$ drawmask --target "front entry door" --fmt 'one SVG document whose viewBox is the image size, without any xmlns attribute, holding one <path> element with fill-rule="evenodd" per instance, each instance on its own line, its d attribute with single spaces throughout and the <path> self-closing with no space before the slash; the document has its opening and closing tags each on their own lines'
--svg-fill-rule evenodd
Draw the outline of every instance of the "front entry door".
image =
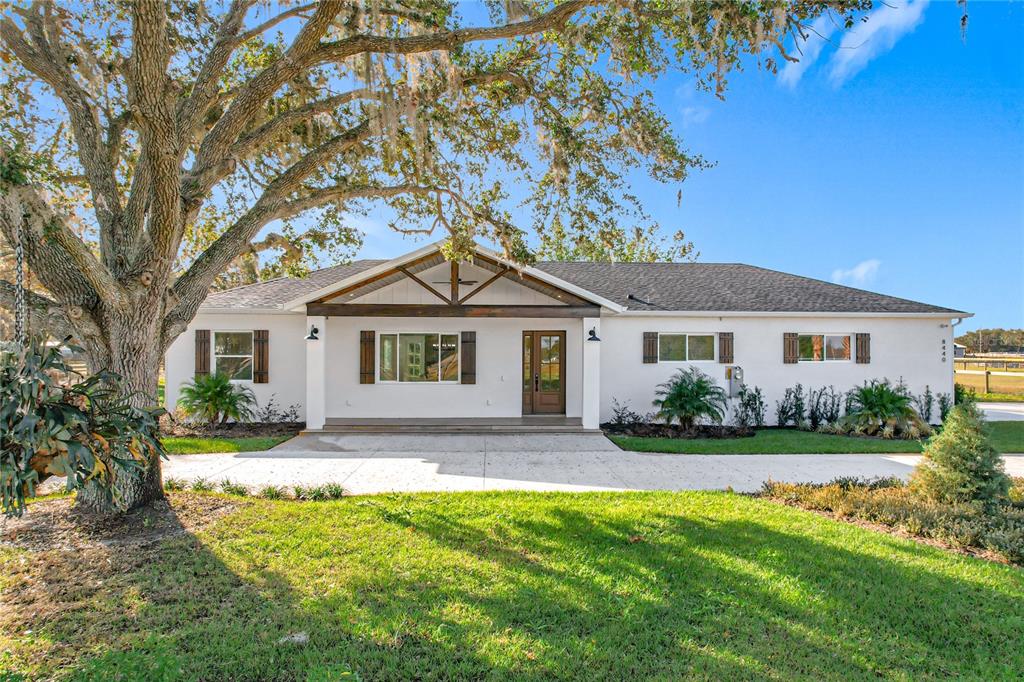
<svg viewBox="0 0 1024 682">
<path fill-rule="evenodd" d="M 565 331 L 524 331 L 523 336 L 522 352 L 523 360 L 523 414 L 565 414 Z"/>
</svg>

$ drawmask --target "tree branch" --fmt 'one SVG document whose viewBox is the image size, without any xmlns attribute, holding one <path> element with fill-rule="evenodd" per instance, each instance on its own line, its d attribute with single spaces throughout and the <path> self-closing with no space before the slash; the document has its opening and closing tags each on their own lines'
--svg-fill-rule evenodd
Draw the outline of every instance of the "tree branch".
<svg viewBox="0 0 1024 682">
<path fill-rule="evenodd" d="M 315 10 L 317 6 L 316 2 L 298 6 L 282 12 L 247 31 L 238 37 L 238 43 L 242 43 L 265 32 L 285 20 L 294 16 L 298 16 L 311 10 Z"/>
<path fill-rule="evenodd" d="M 45 330 L 55 337 L 63 337 L 73 333 L 73 329 L 70 324 L 66 313 L 57 303 L 48 298 L 30 291 L 25 291 L 25 297 L 29 316 L 28 324 L 34 333 Z M 0 306 L 16 314 L 16 285 L 0 278 Z"/>
</svg>

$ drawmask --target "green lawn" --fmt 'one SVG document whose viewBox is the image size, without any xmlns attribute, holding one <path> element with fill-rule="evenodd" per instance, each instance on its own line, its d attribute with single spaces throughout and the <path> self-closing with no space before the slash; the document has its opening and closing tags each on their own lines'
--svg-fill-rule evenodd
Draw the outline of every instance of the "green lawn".
<svg viewBox="0 0 1024 682">
<path fill-rule="evenodd" d="M 636 493 L 546 494 L 516 492 L 355 497 L 327 503 L 269 502 L 250 498 L 200 531 L 164 540 L 146 552 L 0 549 L 0 600 L 11 607 L 0 614 L 0 669 L 28 678 L 193 680 L 698 679 L 914 680 L 932 678 L 1021 679 L 1024 670 L 1024 572 L 834 521 L 783 505 L 727 493 Z M 223 497 L 178 493 L 172 504 L 223 503 Z M 308 645 L 278 644 L 280 637 L 307 632 Z"/>
<path fill-rule="evenodd" d="M 685 439 L 609 436 L 621 449 L 644 452 L 661 452 L 687 454 L 775 454 L 898 453 L 903 452 L 916 453 L 921 451 L 921 444 L 917 441 L 886 440 L 832 435 L 788 429 L 761 429 L 751 438 L 715 439 Z M 1024 453 L 1024 421 L 989 422 L 993 443 L 1001 452 Z"/>
<path fill-rule="evenodd" d="M 291 438 L 291 436 L 274 436 L 270 437 L 218 438 L 168 437 L 160 439 L 169 454 L 189 454 L 258 451 L 267 450 Z"/>
</svg>

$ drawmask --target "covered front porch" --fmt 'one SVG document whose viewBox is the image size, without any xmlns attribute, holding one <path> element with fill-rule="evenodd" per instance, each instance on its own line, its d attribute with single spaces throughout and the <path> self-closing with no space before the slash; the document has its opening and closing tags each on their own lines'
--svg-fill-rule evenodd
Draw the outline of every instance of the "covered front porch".
<svg viewBox="0 0 1024 682">
<path fill-rule="evenodd" d="M 574 432 L 599 429 L 600 330 L 602 309 L 615 305 L 541 272 L 513 265 L 482 249 L 470 262 L 448 263 L 434 246 L 383 264 L 297 302 L 306 313 L 309 333 L 306 343 L 306 391 L 307 429 L 318 431 L 361 432 Z"/>
</svg>

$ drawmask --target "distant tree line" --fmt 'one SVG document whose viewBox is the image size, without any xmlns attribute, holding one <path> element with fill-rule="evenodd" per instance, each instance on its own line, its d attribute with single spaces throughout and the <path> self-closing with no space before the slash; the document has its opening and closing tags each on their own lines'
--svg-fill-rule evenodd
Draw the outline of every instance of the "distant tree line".
<svg viewBox="0 0 1024 682">
<path fill-rule="evenodd" d="M 1017 352 L 1024 353 L 1024 329 L 981 329 L 969 332 L 956 337 L 955 341 L 967 347 L 968 353 L 1003 352 Z"/>
</svg>

